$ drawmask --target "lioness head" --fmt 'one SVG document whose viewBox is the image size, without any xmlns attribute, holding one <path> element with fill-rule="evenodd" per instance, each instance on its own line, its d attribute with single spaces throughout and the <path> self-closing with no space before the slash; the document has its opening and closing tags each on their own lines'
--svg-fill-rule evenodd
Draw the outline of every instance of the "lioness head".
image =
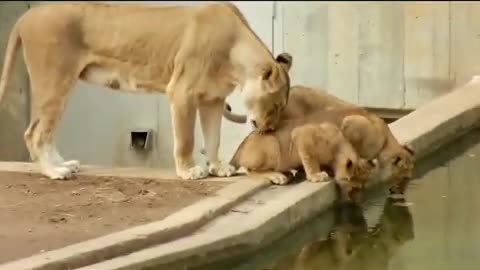
<svg viewBox="0 0 480 270">
<path fill-rule="evenodd" d="M 414 164 L 414 152 L 406 146 L 399 145 L 381 152 L 378 158 L 381 168 L 383 176 L 394 179 L 396 181 L 406 181 L 412 178 L 413 174 Z"/>
<path fill-rule="evenodd" d="M 292 57 L 287 53 L 283 53 L 278 55 L 275 62 L 272 62 L 261 68 L 261 76 L 254 80 L 247 80 L 243 88 L 242 93 L 250 122 L 255 129 L 262 131 L 275 130 L 279 122 L 280 116 L 288 101 L 290 85 L 290 81 L 288 72 L 292 64 Z"/>
</svg>

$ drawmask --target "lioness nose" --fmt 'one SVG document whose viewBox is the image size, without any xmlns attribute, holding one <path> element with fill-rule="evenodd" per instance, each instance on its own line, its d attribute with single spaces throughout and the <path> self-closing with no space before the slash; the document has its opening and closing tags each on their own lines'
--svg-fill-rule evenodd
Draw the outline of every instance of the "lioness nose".
<svg viewBox="0 0 480 270">
<path fill-rule="evenodd" d="M 255 120 L 251 120 L 251 124 L 252 124 L 254 128 L 257 128 L 257 124 Z"/>
</svg>

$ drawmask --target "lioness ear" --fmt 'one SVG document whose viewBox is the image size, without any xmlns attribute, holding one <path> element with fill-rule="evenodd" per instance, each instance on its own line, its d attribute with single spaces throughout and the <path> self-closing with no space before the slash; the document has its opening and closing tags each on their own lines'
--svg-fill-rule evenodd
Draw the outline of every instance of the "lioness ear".
<svg viewBox="0 0 480 270">
<path fill-rule="evenodd" d="M 288 53 L 285 52 L 280 54 L 276 57 L 276 61 L 283 66 L 286 71 L 288 72 L 290 69 L 292 65 L 293 57 Z"/>
<path fill-rule="evenodd" d="M 264 69 L 262 73 L 262 79 L 265 80 L 273 80 L 276 78 L 277 74 L 278 70 L 277 72 L 276 66 L 275 66 L 272 64 L 268 64 Z"/>
</svg>

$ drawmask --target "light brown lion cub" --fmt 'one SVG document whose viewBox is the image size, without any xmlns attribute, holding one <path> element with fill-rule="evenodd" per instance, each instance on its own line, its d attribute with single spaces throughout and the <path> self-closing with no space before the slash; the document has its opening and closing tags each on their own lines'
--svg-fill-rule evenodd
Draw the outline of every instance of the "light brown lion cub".
<svg viewBox="0 0 480 270">
<path fill-rule="evenodd" d="M 374 159 L 378 160 L 379 169 L 384 177 L 391 177 L 397 179 L 406 179 L 411 178 L 413 172 L 414 162 L 413 152 L 408 147 L 400 145 L 391 132 L 387 124 L 378 116 L 360 107 L 342 100 L 320 89 L 316 89 L 300 86 L 291 87 L 288 104 L 283 112 L 281 117 L 282 121 L 288 121 L 291 119 L 303 119 L 302 121 L 321 123 L 326 121 L 334 124 L 340 128 L 344 136 L 352 145 L 358 154 L 360 158 L 370 160 Z M 231 108 L 226 107 L 225 117 L 233 121 L 240 123 L 246 122 L 246 116 L 236 115 L 227 110 Z"/>
<path fill-rule="evenodd" d="M 255 132 L 250 133 L 241 144 L 234 155 L 230 163 L 237 168 L 242 167 L 253 173 L 261 173 L 274 183 L 282 185 L 288 183 L 289 178 L 281 172 L 287 172 L 303 167 L 307 180 L 314 182 L 327 181 L 329 176 L 326 169 L 330 169 L 333 173 L 336 180 L 342 183 L 349 182 L 355 172 L 358 160 L 357 155 L 350 143 L 345 139 L 338 127 L 330 123 L 311 123 L 296 119 L 283 121 L 281 126 L 276 131 L 267 133 Z"/>
<path fill-rule="evenodd" d="M 3 71 L 0 81 L 0 100 L 11 77 L 16 54 L 21 45 L 31 84 L 32 110 L 34 114 L 24 136 L 31 158 L 39 164 L 41 173 L 53 179 L 64 179 L 80 169 L 77 160 L 65 161 L 55 147 L 53 137 L 71 92 L 78 79 L 115 90 L 139 93 L 166 93 L 170 103 L 171 119 L 174 138 L 173 152 L 177 176 L 183 179 L 200 179 L 210 174 L 216 176 L 229 176 L 236 170 L 218 157 L 222 115 L 225 99 L 236 88 L 241 91 L 249 117 L 260 131 L 275 129 L 280 115 L 287 102 L 290 85 L 288 72 L 281 61 L 277 61 L 265 45 L 252 30 L 244 17 L 235 5 L 224 2 L 177 6 L 156 4 L 112 4 L 93 2 L 59 2 L 40 5 L 30 9 L 18 19 L 11 32 L 6 49 Z M 208 166 L 197 166 L 192 156 L 194 146 L 194 127 L 198 111 L 203 134 Z"/>
</svg>

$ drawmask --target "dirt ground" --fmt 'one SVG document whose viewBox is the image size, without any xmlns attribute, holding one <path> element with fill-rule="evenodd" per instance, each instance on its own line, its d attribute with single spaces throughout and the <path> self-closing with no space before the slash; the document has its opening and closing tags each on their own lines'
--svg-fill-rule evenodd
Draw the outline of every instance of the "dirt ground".
<svg viewBox="0 0 480 270">
<path fill-rule="evenodd" d="M 130 227 L 161 219 L 178 210 L 210 195 L 225 185 L 225 183 L 200 181 L 158 181 L 143 179 L 103 177 L 76 176 L 76 178 L 68 181 L 53 181 L 39 175 L 0 172 L 0 251 L 0 264 L 10 260 L 17 259 L 54 249 Z"/>
</svg>

